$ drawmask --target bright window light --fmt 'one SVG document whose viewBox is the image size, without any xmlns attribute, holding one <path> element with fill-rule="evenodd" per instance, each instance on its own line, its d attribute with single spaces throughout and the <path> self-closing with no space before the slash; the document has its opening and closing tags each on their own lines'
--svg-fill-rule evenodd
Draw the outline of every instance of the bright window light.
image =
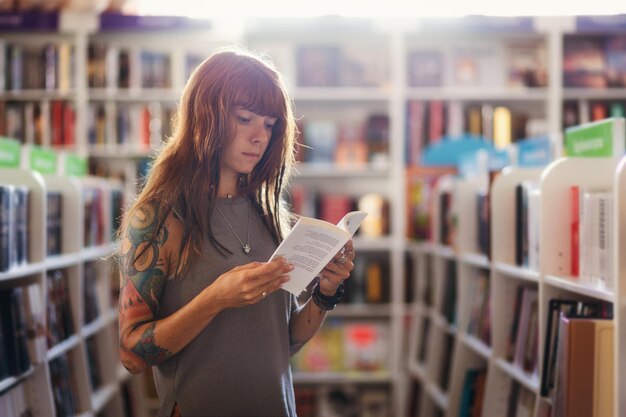
<svg viewBox="0 0 626 417">
<path fill-rule="evenodd" d="M 319 0 L 315 1 L 269 0 L 250 2 L 233 1 L 161 0 L 142 0 L 138 7 L 140 14 L 157 15 L 178 15 L 203 18 L 286 17 L 310 17 L 328 15 L 336 15 L 350 17 L 451 17 L 476 14 L 500 16 L 551 16 L 574 15 L 608 15 L 626 13 L 626 3 L 617 1 L 583 2 L 568 2 L 567 7 L 545 0 L 527 0 L 523 2 L 506 2 L 499 0 L 446 0 L 424 1 L 388 0 L 383 2 L 377 1 Z"/>
</svg>

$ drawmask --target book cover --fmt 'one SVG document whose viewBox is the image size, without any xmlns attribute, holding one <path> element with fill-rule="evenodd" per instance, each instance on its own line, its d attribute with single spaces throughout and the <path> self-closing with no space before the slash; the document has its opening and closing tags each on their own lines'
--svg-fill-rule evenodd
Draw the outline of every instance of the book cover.
<svg viewBox="0 0 626 417">
<path fill-rule="evenodd" d="M 511 87 L 545 87 L 547 84 L 547 61 L 548 55 L 545 43 L 542 39 L 525 39 L 507 42 L 505 46 L 504 58 L 507 75 L 507 85 Z"/>
</svg>

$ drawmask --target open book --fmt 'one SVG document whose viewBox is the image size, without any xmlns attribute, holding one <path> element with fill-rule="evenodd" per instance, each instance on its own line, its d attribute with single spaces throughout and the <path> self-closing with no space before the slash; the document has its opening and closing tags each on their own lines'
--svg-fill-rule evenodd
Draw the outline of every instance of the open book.
<svg viewBox="0 0 626 417">
<path fill-rule="evenodd" d="M 279 256 L 286 258 L 288 262 L 293 264 L 294 268 L 290 273 L 290 279 L 282 288 L 297 296 L 306 288 L 309 283 L 313 280 L 341 249 L 354 234 L 368 213 L 363 211 L 353 211 L 345 215 L 337 225 L 322 220 L 306 217 L 301 217 L 271 257 L 270 261 Z"/>
</svg>

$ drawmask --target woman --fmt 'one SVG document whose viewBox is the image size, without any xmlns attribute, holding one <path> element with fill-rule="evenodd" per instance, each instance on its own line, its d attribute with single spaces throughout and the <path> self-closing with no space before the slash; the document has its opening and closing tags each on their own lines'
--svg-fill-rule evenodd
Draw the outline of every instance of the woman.
<svg viewBox="0 0 626 417">
<path fill-rule="evenodd" d="M 282 258 L 267 262 L 287 230 L 291 219 L 280 199 L 293 162 L 295 124 L 290 101 L 280 75 L 269 63 L 246 50 L 221 50 L 205 60 L 191 76 L 181 98 L 175 132 L 156 159 L 145 187 L 135 203 L 126 212 L 120 231 L 121 288 L 119 314 L 121 361 L 134 375 L 152 365 L 160 401 L 160 416 L 296 416 L 289 357 L 299 350 L 316 332 L 328 311 L 338 303 L 343 292 L 342 282 L 352 270 L 354 253 L 351 240 L 324 269 L 308 301 L 301 306 L 294 296 L 281 289 L 293 267 Z"/>
</svg>

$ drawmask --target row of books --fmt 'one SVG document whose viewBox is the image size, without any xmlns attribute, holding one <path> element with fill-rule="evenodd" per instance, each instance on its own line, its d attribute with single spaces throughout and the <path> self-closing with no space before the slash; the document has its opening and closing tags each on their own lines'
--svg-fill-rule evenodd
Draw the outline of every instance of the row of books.
<svg viewBox="0 0 626 417">
<path fill-rule="evenodd" d="M 614 87 L 621 88 L 626 87 L 626 35 L 606 35 L 565 36 L 563 43 L 563 83 L 565 87 L 578 87 L 599 88 Z"/>
<path fill-rule="evenodd" d="M 412 100 L 407 103 L 406 152 L 406 165 L 420 165 L 420 160 L 423 149 L 442 140 L 444 136 L 457 137 L 463 133 L 492 142 L 497 148 L 503 148 L 515 141 L 534 135 L 546 133 L 547 128 L 545 120 L 530 118 L 528 114 L 519 109 L 514 110 L 507 105 L 489 103 L 464 105 L 458 102 L 448 102 L 440 100 L 423 101 L 417 100 Z"/>
<path fill-rule="evenodd" d="M 99 317 L 101 313 L 100 300 L 98 292 L 99 285 L 98 282 L 99 277 L 98 275 L 98 271 L 95 261 L 84 263 L 83 274 L 84 313 L 84 319 L 85 323 L 90 323 Z"/>
<path fill-rule="evenodd" d="M 407 58 L 407 67 L 408 85 L 412 87 L 428 87 L 461 86 L 483 87 L 487 86 L 498 87 L 545 87 L 547 83 L 547 52 L 545 41 L 538 39 L 527 39 L 504 42 L 497 41 L 465 42 L 456 42 L 452 45 L 438 45 L 416 48 L 410 51 Z"/>
<path fill-rule="evenodd" d="M 368 216 L 364 220 L 356 234 L 358 236 L 374 238 L 388 235 L 390 230 L 390 209 L 388 199 L 379 193 L 368 193 L 357 197 L 347 194 L 324 192 L 312 192 L 303 185 L 295 185 L 290 188 L 290 203 L 294 213 L 305 216 L 319 218 L 336 225 L 343 217 L 347 213 L 354 210 L 362 210 L 368 212 Z"/>
<path fill-rule="evenodd" d="M 0 185 L 0 272 L 4 272 L 10 269 L 28 262 L 29 256 L 29 242 L 28 233 L 29 225 L 28 221 L 29 209 L 29 190 L 26 186 Z"/>
<path fill-rule="evenodd" d="M 98 390 L 103 384 L 102 366 L 105 365 L 101 362 L 99 353 L 100 349 L 95 335 L 87 338 L 85 344 L 87 357 L 89 380 L 91 385 L 92 391 Z"/>
<path fill-rule="evenodd" d="M 113 188 L 107 191 L 97 187 L 86 186 L 82 188 L 84 213 L 84 247 L 90 247 L 102 245 L 108 243 L 107 238 L 115 234 L 121 218 L 124 202 L 122 189 Z M 111 230 L 106 230 L 108 225 Z M 110 216 L 109 220 L 105 216 Z"/>
<path fill-rule="evenodd" d="M 318 164 L 356 165 L 370 163 L 383 163 L 388 160 L 389 128 L 389 119 L 387 115 L 381 114 L 372 114 L 365 120 L 342 121 L 310 119 L 305 122 L 299 128 L 300 132 L 297 161 Z"/>
<path fill-rule="evenodd" d="M 34 415 L 31 407 L 31 403 L 28 398 L 25 384 L 20 384 L 8 391 L 8 392 L 0 394 L 0 415 L 9 417 L 18 416 L 18 417 Z"/>
<path fill-rule="evenodd" d="M 490 281 L 486 270 L 481 270 L 478 276 L 470 278 L 468 283 L 469 317 L 467 328 L 467 334 L 481 341 L 487 346 L 491 346 L 491 314 L 489 298 L 490 296 Z"/>
<path fill-rule="evenodd" d="M 126 144 L 135 144 L 140 148 L 146 150 L 156 147 L 166 138 L 172 135 L 172 122 L 175 112 L 174 108 L 155 102 L 147 104 L 106 104 L 98 102 L 90 104 L 87 113 L 88 141 L 89 145 Z"/>
<path fill-rule="evenodd" d="M 46 272 L 47 282 L 47 296 L 45 305 L 46 309 L 47 335 L 47 340 L 48 348 L 53 347 L 73 335 L 76 331 L 73 315 L 73 309 L 70 297 L 70 284 L 67 270 L 60 269 Z"/>
<path fill-rule="evenodd" d="M 389 260 L 388 254 L 369 254 L 358 254 L 354 259 L 354 268 L 350 275 L 350 279 L 344 281 L 346 285 L 344 303 L 349 304 L 378 304 L 389 303 L 391 298 L 391 280 Z"/>
<path fill-rule="evenodd" d="M 141 50 L 136 48 L 118 47 L 109 44 L 97 42 L 91 42 L 88 47 L 88 65 L 87 69 L 88 83 L 89 88 L 138 88 L 172 88 L 171 73 L 171 55 L 166 52 L 147 50 Z"/>
<path fill-rule="evenodd" d="M 137 88 L 172 88 L 172 56 L 170 52 L 131 47 L 105 42 L 91 42 L 88 47 L 88 87 L 93 88 L 122 89 Z M 185 54 L 184 71 L 184 78 L 186 81 L 195 69 L 208 55 L 202 55 L 191 52 Z"/>
<path fill-rule="evenodd" d="M 28 371 L 31 366 L 31 358 L 29 354 L 29 347 L 27 331 L 27 314 L 25 305 L 29 294 L 22 287 L 13 288 L 0 290 L 0 381 L 10 376 L 18 376 Z"/>
<path fill-rule="evenodd" d="M 562 299 L 551 299 L 549 303 L 541 381 L 541 395 L 552 399 L 553 415 L 568 417 L 577 416 L 585 416 L 600 417 L 614 414 L 614 341 L 615 335 L 612 304 L 600 301 L 586 301 Z"/>
<path fill-rule="evenodd" d="M 480 417 L 483 407 L 484 394 L 486 390 L 487 369 L 483 368 L 468 368 L 465 372 L 461 393 L 459 408 L 459 417 Z"/>
<path fill-rule="evenodd" d="M 68 42 L 47 43 L 40 45 L 12 42 L 0 40 L 0 91 L 18 91 L 30 89 L 65 92 L 69 91 L 73 86 L 74 54 L 72 45 Z"/>
<path fill-rule="evenodd" d="M 564 129 L 581 124 L 583 120 L 596 121 L 605 119 L 611 117 L 624 117 L 626 114 L 626 104 L 624 101 L 616 100 L 590 100 L 588 106 L 588 114 L 581 114 L 581 106 L 579 102 L 575 101 L 565 101 L 563 104 L 563 118 L 562 125 Z"/>
<path fill-rule="evenodd" d="M 451 369 L 452 357 L 455 345 L 455 337 L 446 331 L 443 335 L 443 341 L 437 362 L 433 363 L 432 358 L 437 352 L 430 352 L 430 339 L 434 337 L 432 327 L 433 325 L 429 316 L 425 315 L 421 317 L 421 329 L 418 340 L 417 361 L 424 367 L 434 367 L 436 374 L 432 377 L 442 391 L 446 392 L 449 386 Z"/>
<path fill-rule="evenodd" d="M 303 417 L 390 417 L 392 410 L 392 395 L 387 387 L 358 386 L 349 384 L 345 385 L 328 385 L 315 387 L 311 386 L 295 386 L 296 411 L 298 416 Z"/>
<path fill-rule="evenodd" d="M 55 147 L 69 147 L 75 145 L 75 129 L 76 117 L 74 104 L 70 101 L 53 100 L 51 101 L 32 102 L 0 101 L 0 135 L 16 139 L 22 143 Z"/>
<path fill-rule="evenodd" d="M 528 374 L 536 374 L 538 370 L 538 336 L 539 338 L 538 305 L 539 303 L 538 288 L 524 285 L 518 285 L 515 291 L 515 300 L 513 304 L 512 321 L 509 330 L 509 335 L 506 347 L 506 359 L 520 369 L 524 371 Z"/>
<path fill-rule="evenodd" d="M 361 46 L 342 46 L 334 44 L 299 45 L 296 50 L 296 67 L 297 85 L 301 87 L 386 87 L 390 82 L 390 74 L 389 59 L 385 58 L 386 49 L 369 44 Z"/>
<path fill-rule="evenodd" d="M 611 289 L 614 285 L 613 262 L 613 247 L 615 243 L 613 236 L 613 197 L 609 189 L 595 189 L 577 186 L 570 186 L 571 206 L 571 276 L 576 277 L 581 281 L 592 284 L 601 288 Z"/>
<path fill-rule="evenodd" d="M 73 371 L 72 355 L 76 353 L 71 351 L 56 358 L 49 363 L 50 375 L 50 379 L 53 397 L 54 405 L 57 417 L 68 417 L 76 415 L 80 413 L 81 409 L 79 401 L 78 382 Z"/>
<path fill-rule="evenodd" d="M 515 261 L 516 265 L 529 268 L 535 271 L 539 270 L 540 228 L 540 192 L 539 185 L 534 182 L 525 181 L 517 185 L 515 189 Z"/>
<path fill-rule="evenodd" d="M 367 320 L 345 320 L 332 318 L 327 320 L 322 328 L 316 334 L 292 359 L 292 367 L 294 371 L 309 372 L 377 372 L 389 370 L 390 329 L 389 324 L 381 321 Z"/>
</svg>

